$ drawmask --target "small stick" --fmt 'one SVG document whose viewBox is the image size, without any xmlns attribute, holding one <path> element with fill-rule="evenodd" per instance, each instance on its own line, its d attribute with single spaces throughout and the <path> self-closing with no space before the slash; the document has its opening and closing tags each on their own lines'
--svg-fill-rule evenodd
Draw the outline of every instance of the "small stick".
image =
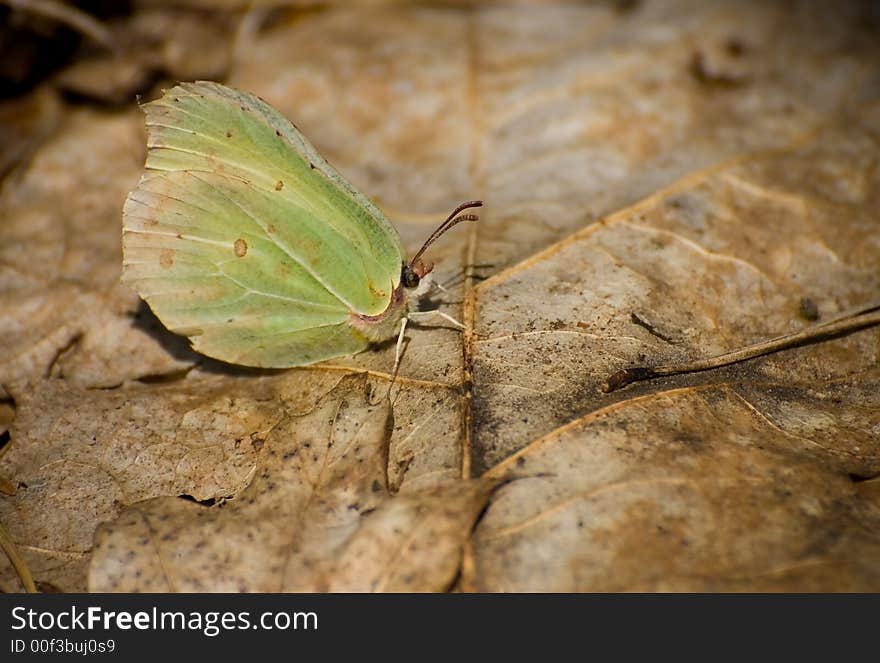
<svg viewBox="0 0 880 663">
<path fill-rule="evenodd" d="M 466 330 L 465 326 L 459 321 L 438 309 L 434 309 L 427 311 L 419 311 L 411 312 L 407 315 L 414 323 L 419 324 L 419 319 L 423 320 L 433 317 L 439 317 L 445 320 L 461 330 Z"/>
<path fill-rule="evenodd" d="M 37 589 L 34 582 L 28 566 L 23 557 L 19 554 L 18 550 L 4 526 L 0 522 L 0 547 L 6 554 L 13 567 L 17 573 L 22 584 L 26 592 L 31 593 L 37 593 Z"/>
<path fill-rule="evenodd" d="M 53 0 L 0 0 L 0 4 L 8 6 L 12 9 L 44 16 L 65 24 L 87 36 L 110 50 L 115 50 L 117 46 L 110 30 L 95 18 L 75 7 Z"/>
<path fill-rule="evenodd" d="M 672 364 L 657 366 L 639 366 L 620 370 L 609 377 L 601 390 L 607 393 L 614 391 L 634 382 L 647 380 L 659 377 L 714 369 L 811 342 L 824 340 L 835 336 L 860 330 L 880 323 L 880 304 L 874 304 L 844 314 L 827 322 L 809 327 L 799 331 L 757 343 L 729 352 L 717 356 L 679 364 Z"/>
</svg>

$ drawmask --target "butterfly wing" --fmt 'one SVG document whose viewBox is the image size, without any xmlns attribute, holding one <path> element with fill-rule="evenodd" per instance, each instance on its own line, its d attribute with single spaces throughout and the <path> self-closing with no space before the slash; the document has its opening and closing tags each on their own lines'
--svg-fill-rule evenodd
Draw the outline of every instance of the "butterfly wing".
<svg viewBox="0 0 880 663">
<path fill-rule="evenodd" d="M 363 350 L 369 341 L 349 324 L 351 313 L 373 316 L 385 311 L 399 282 L 404 253 L 397 231 L 381 212 L 337 173 L 292 124 L 258 97 L 214 83 L 201 82 L 173 87 L 159 99 L 145 105 L 148 137 L 146 172 L 126 202 L 123 215 L 123 280 L 133 286 L 170 330 L 189 336 L 196 351 L 230 362 L 271 368 L 301 365 Z"/>
</svg>

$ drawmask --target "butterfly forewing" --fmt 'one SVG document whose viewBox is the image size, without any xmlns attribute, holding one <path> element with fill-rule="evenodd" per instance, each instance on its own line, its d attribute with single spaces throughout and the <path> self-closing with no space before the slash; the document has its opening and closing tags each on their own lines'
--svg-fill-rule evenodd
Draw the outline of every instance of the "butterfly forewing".
<svg viewBox="0 0 880 663">
<path fill-rule="evenodd" d="M 147 172 L 127 200 L 124 211 L 124 279 L 135 287 L 169 329 L 191 336 L 195 349 L 226 361 L 261 366 L 294 366 L 362 350 L 368 343 L 349 323 L 351 312 L 373 316 L 384 311 L 399 280 L 403 252 L 397 232 L 382 214 L 333 170 L 289 122 L 256 97 L 210 82 L 177 86 L 146 107 L 148 134 Z"/>
</svg>

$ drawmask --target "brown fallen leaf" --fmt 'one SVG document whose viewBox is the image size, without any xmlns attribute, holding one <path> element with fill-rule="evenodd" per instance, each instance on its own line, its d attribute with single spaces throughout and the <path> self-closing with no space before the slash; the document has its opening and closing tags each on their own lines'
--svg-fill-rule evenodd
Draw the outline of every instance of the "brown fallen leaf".
<svg viewBox="0 0 880 663">
<path fill-rule="evenodd" d="M 821 304 L 827 316 L 876 301 L 879 285 L 875 267 L 880 257 L 880 244 L 869 240 L 876 226 L 875 211 L 879 202 L 870 185 L 875 142 L 869 125 L 854 123 L 846 129 L 831 128 L 800 145 L 700 172 L 586 229 L 478 285 L 475 291 L 479 339 L 474 348 L 474 381 L 484 388 L 474 403 L 474 416 L 483 432 L 476 454 L 485 469 L 526 445 L 540 431 L 547 432 L 609 402 L 601 392 L 607 376 L 634 364 L 673 364 L 698 359 L 806 327 L 797 310 L 802 296 L 824 293 Z M 718 374 L 704 373 L 680 379 L 666 378 L 647 388 L 657 389 L 715 379 L 770 380 L 782 387 L 813 385 L 859 373 L 877 363 L 877 331 L 869 329 L 842 338 L 772 355 L 754 362 L 733 366 Z M 620 398 L 643 394 L 635 387 Z"/>
<path fill-rule="evenodd" d="M 107 104 L 131 104 L 139 93 L 147 92 L 158 77 L 173 81 L 220 78 L 227 75 L 234 50 L 236 30 L 240 20 L 237 14 L 217 11 L 191 10 L 173 5 L 139 9 L 129 16 L 124 13 L 103 23 L 102 27 L 113 45 L 110 49 L 97 49 L 84 45 L 81 55 L 55 77 L 54 84 L 64 91 Z"/>
<path fill-rule="evenodd" d="M 90 573 L 91 591 L 439 591 L 449 586 L 457 573 L 462 547 L 495 482 L 488 480 L 452 483 L 394 496 L 389 493 L 387 478 L 388 445 L 393 424 L 388 398 L 375 402 L 365 375 L 345 378 L 308 413 L 297 417 L 287 414 L 267 435 L 256 466 L 256 475 L 246 489 L 218 505 L 207 507 L 173 498 L 161 498 L 137 504 L 98 532 Z"/>
<path fill-rule="evenodd" d="M 476 589 L 877 590 L 878 330 L 871 329 L 699 374 L 667 377 L 606 395 L 598 389 L 607 376 L 630 365 L 688 362 L 799 329 L 879 298 L 877 139 L 880 134 L 880 46 L 858 7 L 829 4 L 798 12 L 787 5 L 683 1 L 614 7 L 616 3 L 448 6 L 335 3 L 321 11 L 275 11 L 241 24 L 226 82 L 256 92 L 289 116 L 346 177 L 388 211 L 410 250 L 462 199 L 485 199 L 481 222 L 431 248 L 440 279 L 453 287 L 430 300 L 471 329 L 413 328 L 393 396 L 387 491 L 371 513 L 330 509 L 352 485 L 338 475 L 320 485 L 328 505 L 297 503 L 303 532 L 293 532 L 272 512 L 245 511 L 242 495 L 273 496 L 255 468 L 284 472 L 268 455 L 310 434 L 324 440 L 331 424 L 316 420 L 365 370 L 375 395 L 385 394 L 393 361 L 393 341 L 348 360 L 280 374 L 242 371 L 200 358 L 168 332 L 118 283 L 120 206 L 143 168 L 143 119 L 134 108 L 112 113 L 64 104 L 57 130 L 0 189 L 4 241 L 0 246 L 0 420 L 12 420 L 0 467 L 15 496 L 0 495 L 0 517 L 39 586 L 71 591 L 102 587 L 237 589 L 244 569 L 260 569 L 247 588 L 368 589 Z M 262 540 L 223 549 L 229 564 L 199 555 L 197 542 L 217 551 L 216 529 L 237 542 L 258 531 Z M 360 402 L 343 417 L 366 425 L 381 414 Z M 0 560 L 2 586 L 20 588 L 13 567 Z M 378 474 L 384 452 L 376 439 L 367 464 Z M 275 490 L 301 490 L 305 476 L 297 472 Z M 158 551 L 147 554 L 136 542 L 143 528 Z M 173 542 L 162 515 L 182 528 Z M 207 563 L 209 578 L 184 553 Z M 338 538 L 325 526 L 339 516 Z M 739 40 L 741 56 L 723 49 Z M 518 477 L 489 495 L 490 485 Z M 142 575 L 125 558 L 134 551 Z M 694 53 L 708 55 L 699 73 Z"/>
<path fill-rule="evenodd" d="M 0 460 L 0 474 L 18 486 L 15 495 L 0 500 L 0 518 L 38 580 L 47 580 L 64 589 L 83 589 L 96 526 L 115 517 L 128 505 L 160 495 L 189 495 L 201 500 L 231 495 L 248 483 L 254 468 L 256 447 L 274 419 L 271 381 L 241 383 L 232 391 L 215 377 L 191 389 L 185 383 L 107 391 L 77 389 L 60 379 L 9 387 L 18 409 L 11 431 L 12 445 Z"/>
<path fill-rule="evenodd" d="M 477 591 L 862 591 L 880 586 L 880 500 L 860 489 L 862 475 L 880 473 L 880 448 L 876 445 L 880 420 L 880 370 L 870 374 L 829 384 L 822 391 L 782 388 L 772 383 L 721 383 L 648 393 L 593 412 L 532 443 L 491 470 L 489 476 L 499 477 L 510 471 L 543 475 L 503 487 L 474 534 Z"/>
<path fill-rule="evenodd" d="M 0 350 L 0 381 L 5 384 L 59 373 L 72 382 L 95 386 L 114 386 L 129 378 L 177 370 L 192 363 L 183 363 L 131 321 L 139 307 L 136 295 L 118 285 L 121 258 L 118 219 L 127 184 L 136 182 L 144 154 L 137 110 L 112 114 L 85 110 L 67 112 L 63 126 L 42 147 L 24 170 L 4 182 L 0 205 L 5 224 L 5 240 L 0 246 L 0 258 L 4 287 L 0 293 L 0 332 L 5 340 Z M 72 361 L 78 370 L 59 371 L 58 361 Z M 77 347 L 88 347 L 86 363 L 75 356 Z M 129 364 L 131 347 L 141 347 L 135 364 Z"/>
<path fill-rule="evenodd" d="M 29 96 L 0 101 L 0 178 L 5 177 L 11 168 L 25 164 L 37 148 L 56 128 L 60 119 L 60 104 L 56 94 L 46 87 L 42 87 Z"/>
<path fill-rule="evenodd" d="M 294 371 L 274 375 L 244 371 L 239 376 L 213 368 L 214 373 L 195 371 L 164 384 L 151 381 L 109 390 L 75 389 L 64 380 L 46 380 L 9 387 L 17 411 L 10 437 L 14 440 L 0 459 L 0 474 L 17 488 L 12 496 L 0 500 L 0 522 L 5 524 L 37 578 L 68 591 L 85 589 L 94 531 L 100 523 L 115 520 L 127 507 L 163 495 L 213 502 L 238 494 L 253 479 L 258 454 L 286 411 L 287 416 L 307 411 L 345 375 L 337 371 Z M 455 451 L 458 421 L 455 415 L 457 399 L 447 388 L 404 384 L 395 394 L 399 412 L 391 432 L 391 460 L 386 465 L 392 487 L 403 486 L 404 492 L 430 489 L 456 478 Z M 12 583 L 11 568 L 3 582 Z"/>
</svg>

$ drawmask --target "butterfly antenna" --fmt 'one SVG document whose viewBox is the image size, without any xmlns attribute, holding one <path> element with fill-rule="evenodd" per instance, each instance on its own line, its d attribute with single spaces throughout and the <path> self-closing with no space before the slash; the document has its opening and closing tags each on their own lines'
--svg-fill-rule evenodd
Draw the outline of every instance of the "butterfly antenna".
<svg viewBox="0 0 880 663">
<path fill-rule="evenodd" d="M 409 266 L 413 267 L 424 252 L 440 237 L 457 224 L 466 221 L 476 221 L 479 217 L 475 214 L 459 214 L 467 209 L 481 207 L 484 203 L 479 200 L 465 202 L 457 206 L 449 215 L 446 219 L 428 238 L 420 249 L 411 260 Z"/>
</svg>

